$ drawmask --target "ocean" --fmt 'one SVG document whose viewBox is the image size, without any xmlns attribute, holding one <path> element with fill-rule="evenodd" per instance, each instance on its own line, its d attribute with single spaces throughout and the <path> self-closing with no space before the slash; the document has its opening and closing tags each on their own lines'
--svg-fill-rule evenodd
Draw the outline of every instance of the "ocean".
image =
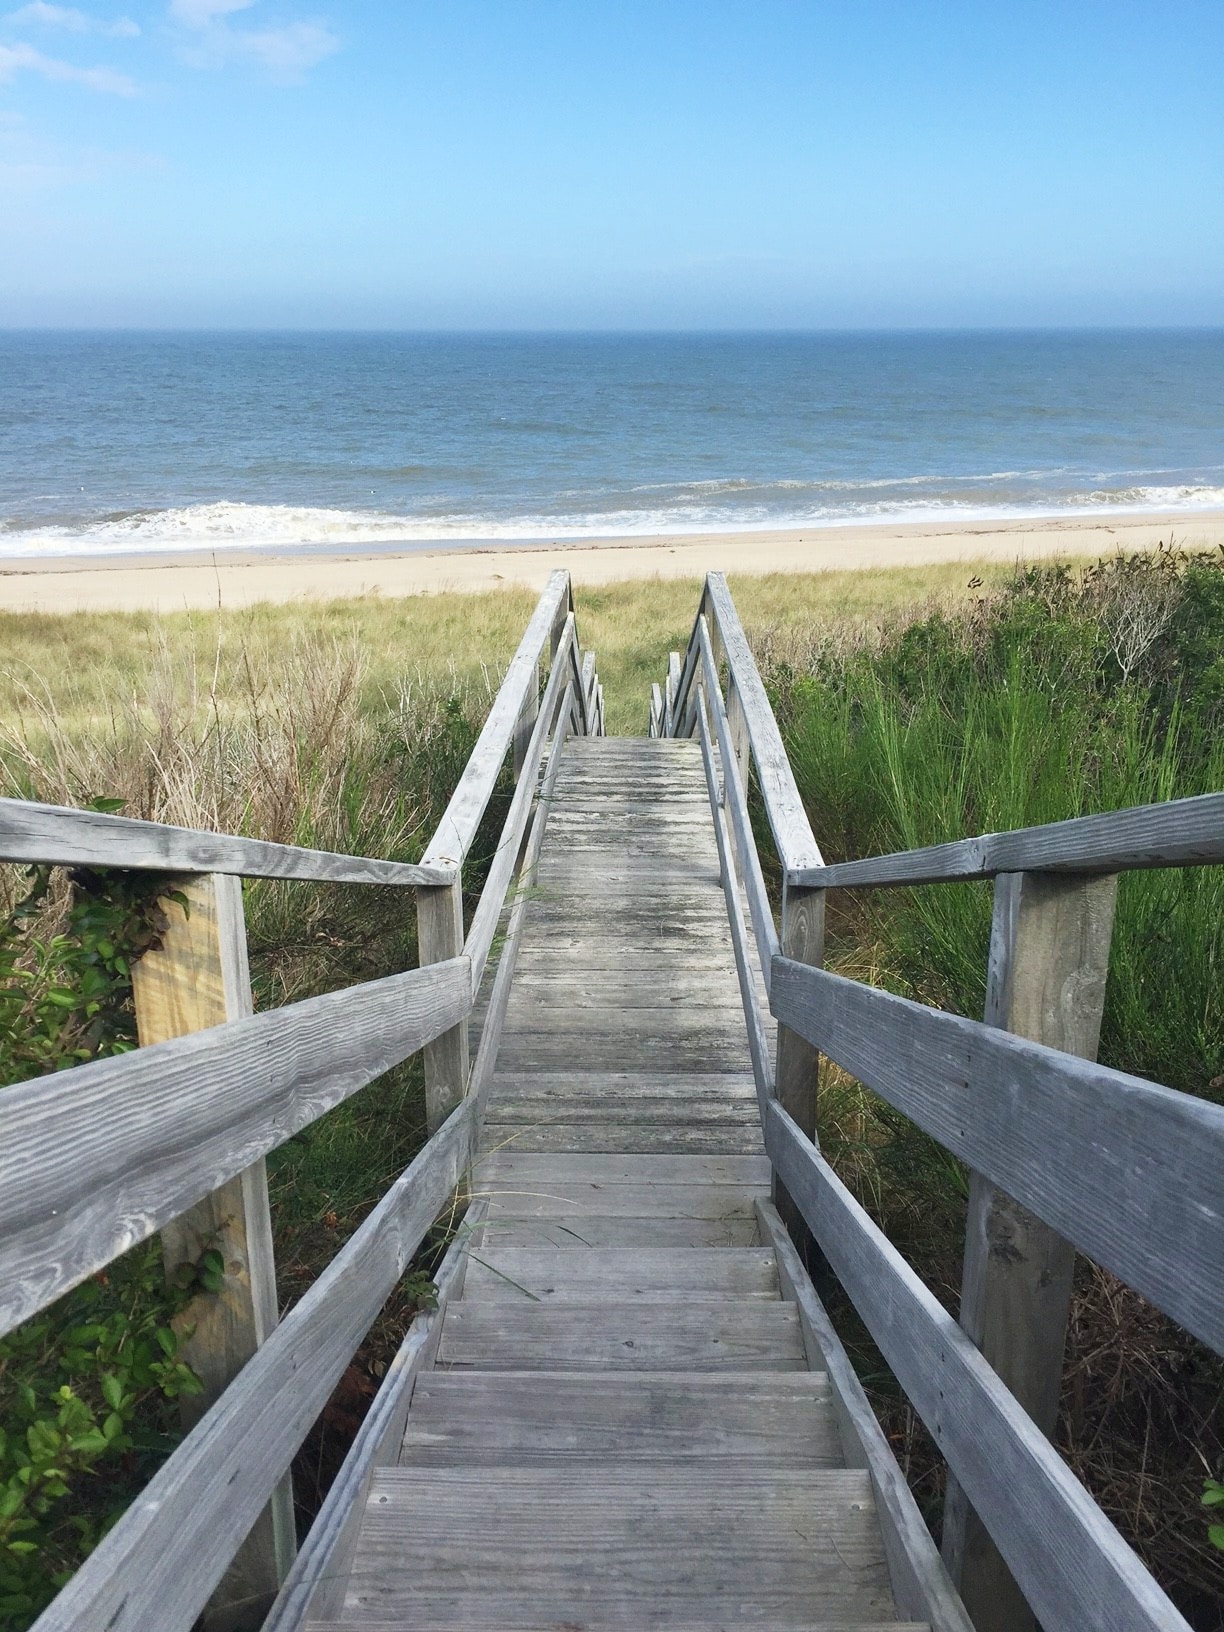
<svg viewBox="0 0 1224 1632">
<path fill-rule="evenodd" d="M 0 333 L 0 556 L 25 558 L 203 549 L 369 549 L 492 540 L 568 540 L 595 536 L 815 527 L 833 523 L 988 519 L 1117 511 L 1194 510 L 1224 505 L 1224 331 L 743 334 Z"/>
</svg>

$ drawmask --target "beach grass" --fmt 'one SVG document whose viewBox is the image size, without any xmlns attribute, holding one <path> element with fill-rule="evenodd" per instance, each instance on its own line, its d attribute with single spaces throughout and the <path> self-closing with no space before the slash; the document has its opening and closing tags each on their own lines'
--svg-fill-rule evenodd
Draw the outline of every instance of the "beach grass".
<svg viewBox="0 0 1224 1632">
<path fill-rule="evenodd" d="M 1156 569 L 1045 569 L 1021 576 L 996 564 L 733 578 L 730 586 L 772 695 L 813 826 L 829 859 L 907 847 L 1222 786 L 1224 575 L 1204 566 L 1189 597 L 1181 558 Z M 117 797 L 132 814 L 352 852 L 416 859 L 441 812 L 535 601 L 529 590 L 352 599 L 156 617 L 128 612 L 0 618 L 8 658 L 0 675 L 0 792 L 66 803 Z M 1195 1506 L 1203 1468 L 1224 1456 L 1212 1418 L 1224 1394 L 1221 1367 L 1103 1273 L 1083 1266 L 1073 1320 L 1062 1448 L 1199 1627 L 1220 1573 Z M 1219 1001 L 1224 877 L 1205 868 L 1123 880 L 1101 1057 L 1193 1093 L 1219 1094 L 1224 1040 Z M 424 1135 L 420 1064 L 410 1060 L 272 1155 L 269 1164 L 283 1302 L 299 1296 L 419 1147 Z M 821 1085 L 822 1136 L 840 1170 L 947 1304 L 955 1308 L 966 1177 L 952 1158 L 829 1064 Z M 262 1008 L 408 967 L 417 960 L 412 902 L 396 890 L 253 882 L 245 892 L 257 1000 Z M 830 963 L 840 970 L 970 1015 L 980 1014 L 989 916 L 988 885 L 838 895 L 831 908 Z M 579 590 L 576 599 L 582 643 L 597 650 L 611 733 L 644 733 L 649 687 L 688 637 L 701 588 L 697 579 L 640 581 Z M 376 1329 L 298 1462 L 298 1490 L 308 1517 L 412 1306 L 402 1298 Z M 942 1468 L 847 1309 L 839 1313 L 928 1511 L 936 1521 Z M 474 901 L 504 801 L 504 788 L 475 847 L 466 889 Z M 43 908 L 48 929 L 65 901 L 63 880 Z M 10 905 L 24 886 L 16 868 L 4 871 Z"/>
</svg>

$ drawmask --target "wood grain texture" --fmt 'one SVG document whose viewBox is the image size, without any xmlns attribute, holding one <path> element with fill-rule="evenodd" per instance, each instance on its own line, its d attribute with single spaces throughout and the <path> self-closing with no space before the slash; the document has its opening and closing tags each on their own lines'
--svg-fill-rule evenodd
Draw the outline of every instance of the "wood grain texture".
<svg viewBox="0 0 1224 1632">
<path fill-rule="evenodd" d="M 454 1304 L 445 1322 L 438 1364 L 493 1370 L 593 1371 L 604 1370 L 806 1370 L 797 1318 L 792 1307 L 773 1301 L 656 1304 L 643 1301 L 598 1304 L 560 1303 L 539 1306 L 526 1301 Z"/>
<path fill-rule="evenodd" d="M 1224 1108 L 988 1027 L 780 957 L 774 968 L 773 1012 L 980 1173 L 1219 1352 L 1224 1350 L 1224 1173 Z"/>
<path fill-rule="evenodd" d="M 498 1123 L 492 1117 L 484 1123 L 480 1145 L 481 1151 L 588 1153 L 692 1154 L 710 1155 L 753 1154 L 763 1148 L 759 1122 L 748 1124 L 707 1123 L 694 1127 L 677 1123 L 609 1121 L 551 1122 L 531 1126 L 520 1123 Z"/>
<path fill-rule="evenodd" d="M 984 1522 L 1046 1632 L 1188 1632 L 1187 1623 L 957 1325 L 858 1204 L 776 1101 L 768 1109 L 766 1144 L 788 1190 L 886 1360 Z"/>
<path fill-rule="evenodd" d="M 575 639 L 572 613 L 566 620 L 561 643 L 524 753 L 520 774 L 462 951 L 471 960 L 474 991 L 478 988 L 501 915 L 506 893 L 519 860 L 524 833 L 535 799 L 540 769 L 548 740 L 557 728 L 559 712 L 570 695 L 567 661 Z"/>
<path fill-rule="evenodd" d="M 294 1562 L 261 1632 L 299 1632 L 306 1619 L 342 1612 L 349 1570 L 374 1469 L 396 1463 L 420 1373 L 431 1366 L 447 1304 L 462 1286 L 469 1242 L 480 1225 L 484 1207 L 479 1202 L 470 1207 L 434 1278 L 437 1297 L 436 1309 L 418 1312 L 389 1367 Z"/>
<path fill-rule="evenodd" d="M 541 1219 L 558 1222 L 569 1228 L 580 1228 L 579 1221 L 589 1216 L 608 1216 L 629 1219 L 696 1219 L 722 1223 L 754 1218 L 754 1200 L 768 1193 L 768 1184 L 684 1184 L 662 1190 L 651 1183 L 621 1184 L 568 1178 L 561 1172 L 521 1178 L 488 1179 L 478 1171 L 472 1180 L 477 1193 L 488 1199 L 490 1220 L 524 1223 Z M 520 1162 L 542 1158 L 519 1156 Z M 689 1157 L 684 1160 L 701 1160 L 706 1158 Z"/>
<path fill-rule="evenodd" d="M 262 1157 L 162 1228 L 162 1250 L 167 1276 L 172 1282 L 181 1268 L 194 1266 L 207 1249 L 219 1252 L 224 1266 L 218 1290 L 195 1296 L 173 1322 L 180 1341 L 179 1354 L 202 1381 L 202 1393 L 180 1397 L 180 1420 L 188 1432 L 217 1400 L 277 1324 L 278 1299 L 266 1170 Z M 145 1047 L 250 1016 L 253 1012 L 241 880 L 231 875 L 210 875 L 181 882 L 178 901 L 162 900 L 166 928 L 158 945 L 132 967 L 132 986 L 139 1044 Z M 239 1606 L 266 1603 L 277 1591 L 292 1564 L 296 1543 L 292 1484 L 287 1477 L 279 1483 L 216 1590 L 205 1617 L 207 1626 L 227 1626 Z"/>
<path fill-rule="evenodd" d="M 1002 874 L 996 877 L 985 1022 L 1080 1057 L 1095 1059 L 1103 1012 L 1117 880 L 1112 875 Z M 1053 1439 L 1057 1417 L 1075 1262 L 1074 1247 L 980 1173 L 971 1174 L 960 1309 L 960 1325 L 1040 1429 Z M 953 1479 L 946 1492 L 942 1540 L 943 1554 L 980 1632 L 1033 1632 L 1034 1619 L 987 1533 Z"/>
<path fill-rule="evenodd" d="M 732 1487 L 703 1482 L 688 1471 L 609 1466 L 597 1469 L 409 1468 L 380 1472 L 373 1484 L 345 1613 L 393 1610 L 410 1619 L 484 1613 L 489 1627 L 515 1623 L 525 1612 L 562 1625 L 584 1624 L 589 1610 L 624 1627 L 661 1627 L 677 1620 L 710 1619 L 741 1625 L 744 1618 L 806 1618 L 816 1612 L 878 1619 L 892 1610 L 866 1474 L 839 1470 L 740 1470 Z"/>
<path fill-rule="evenodd" d="M 784 870 L 823 865 L 823 860 L 800 796 L 789 763 L 774 716 L 723 575 L 711 572 L 707 576 L 703 606 L 717 630 L 726 655 L 729 671 L 742 707 L 761 795 Z"/>
<path fill-rule="evenodd" d="M 496 1220 L 484 1226 L 479 1238 L 494 1246 L 537 1248 L 543 1246 L 580 1250 L 589 1248 L 643 1246 L 714 1247 L 741 1247 L 759 1244 L 755 1218 L 747 1211 L 715 1218 L 671 1217 L 649 1214 L 614 1216 L 585 1211 L 580 1218 L 572 1212 L 564 1219 L 542 1217 L 508 1221 Z M 591 1194 L 591 1206 L 599 1206 L 598 1194 Z"/>
<path fill-rule="evenodd" d="M 0 861 L 39 862 L 68 866 L 113 867 L 181 874 L 227 873 L 236 876 L 407 887 L 446 883 L 454 870 L 447 866 L 409 864 L 319 851 L 29 801 L 0 798 Z"/>
<path fill-rule="evenodd" d="M 722 1475 L 734 1479 L 736 1463 L 756 1461 L 779 1467 L 834 1467 L 842 1465 L 824 1377 L 810 1372 L 763 1373 L 573 1373 L 553 1375 L 443 1371 L 422 1379 L 415 1392 L 403 1448 L 404 1466 L 493 1465 L 527 1467 L 566 1464 L 705 1464 L 716 1458 Z"/>
<path fill-rule="evenodd" d="M 776 1252 L 783 1296 L 797 1306 L 809 1363 L 827 1378 L 839 1422 L 844 1465 L 866 1469 L 871 1477 L 894 1597 L 899 1613 L 920 1617 L 937 1632 L 976 1632 L 962 1604 L 854 1367 L 774 1206 L 764 1202 L 757 1206 L 763 1238 Z"/>
<path fill-rule="evenodd" d="M 1160 867 L 1224 863 L 1224 793 L 1212 794 L 1093 815 L 1037 827 L 983 835 L 927 848 L 835 864 L 791 869 L 787 875 L 797 884 L 830 887 L 910 885 L 931 882 L 980 879 L 1007 872 L 1056 871 L 1111 873 Z"/>
<path fill-rule="evenodd" d="M 733 1299 L 779 1299 L 778 1276 L 772 1248 L 602 1248 L 577 1255 L 545 1247 L 496 1249 L 484 1245 L 474 1253 L 465 1284 L 464 1303 L 480 1300 L 596 1303 L 606 1301 L 680 1302 Z"/>
<path fill-rule="evenodd" d="M 466 1094 L 471 1063 L 468 1015 L 458 1016 L 456 1023 L 429 1041 L 424 1047 L 424 1067 L 427 1129 L 432 1133 L 438 1129 Z M 464 956 L 464 923 L 462 880 L 457 876 L 448 887 L 417 890 L 417 915 L 418 958 L 422 969 Z M 470 959 L 465 959 L 469 969 L 469 980 L 472 993 L 480 983 L 472 980 Z"/>
<path fill-rule="evenodd" d="M 455 1022 L 472 1004 L 467 961 L 458 960 L 355 987 L 5 1089 L 0 1111 L 0 1331 L 11 1329 L 175 1217 Z"/>
<path fill-rule="evenodd" d="M 475 1126 L 475 1102 L 468 1101 L 432 1139 L 250 1361 L 237 1380 L 175 1452 L 37 1622 L 37 1632 L 187 1632 L 288 1465 L 363 1336 L 467 1165 Z"/>
<path fill-rule="evenodd" d="M 426 865 L 459 866 L 466 856 L 480 824 L 510 746 L 522 709 L 533 688 L 538 685 L 538 669 L 545 645 L 551 641 L 554 654 L 561 640 L 555 632 L 559 619 L 563 630 L 570 610 L 569 574 L 563 571 L 553 572 L 508 668 L 463 773 L 422 859 Z"/>
</svg>

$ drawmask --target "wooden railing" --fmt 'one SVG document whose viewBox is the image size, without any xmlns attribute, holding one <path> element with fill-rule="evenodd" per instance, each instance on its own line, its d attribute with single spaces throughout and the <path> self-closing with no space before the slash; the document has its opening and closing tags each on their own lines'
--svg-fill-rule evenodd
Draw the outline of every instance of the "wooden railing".
<svg viewBox="0 0 1224 1632">
<path fill-rule="evenodd" d="M 324 1544 L 308 1537 L 296 1562 L 289 1465 L 360 1342 L 467 1169 L 506 1005 L 522 914 L 522 889 L 533 878 L 552 785 L 568 734 L 602 731 L 603 704 L 592 653 L 580 653 L 567 573 L 552 574 L 440 825 L 419 866 L 342 856 L 20 801 L 0 800 L 0 860 L 170 871 L 188 910 L 167 899 L 164 944 L 133 967 L 140 1049 L 0 1091 L 0 1334 L 12 1329 L 134 1245 L 160 1230 L 168 1269 L 218 1245 L 227 1267 L 221 1291 L 193 1308 L 185 1356 L 206 1383 L 185 1439 L 37 1623 L 39 1632 L 187 1632 L 203 1610 L 218 1629 L 268 1607 L 280 1588 L 282 1606 L 311 1587 Z M 425 1049 L 430 1140 L 300 1301 L 279 1324 L 264 1155 L 418 1049 Z M 252 1014 L 240 877 L 409 885 L 418 891 L 421 968 L 258 1014 Z M 317 1527 L 333 1544 L 338 1500 L 378 1459 L 437 1322 L 433 1314 L 417 1321 Z M 516 786 L 484 888 L 465 934 L 461 872 L 508 756 Z M 467 1023 L 507 904 L 509 913 L 476 1058 L 469 1061 Z M 540 666 L 547 656 L 549 676 L 541 697 Z"/>
<path fill-rule="evenodd" d="M 787 1223 L 808 1228 L 949 1465 L 942 1554 L 979 1632 L 1064 1632 L 1185 1629 L 1185 1621 L 1050 1444 L 1056 1420 L 1075 1252 L 1085 1252 L 1218 1352 L 1224 1345 L 1224 1108 L 1096 1064 L 1118 871 L 1224 862 L 1224 794 L 1184 800 L 826 866 L 814 838 L 751 652 L 721 574 L 709 575 L 686 654 L 672 654 L 665 685 L 652 688 L 650 734 L 698 737 L 704 755 L 769 1153 Z M 966 1164 L 971 1175 L 959 1324 L 951 1318 L 823 1160 L 816 1136 L 816 1067 L 818 1050 L 906 1115 Z M 939 1011 L 822 970 L 823 899 L 826 889 L 985 879 L 996 881 L 984 1022 Z M 777 927 L 757 853 L 747 798 L 752 774 L 781 865 L 783 899 Z M 776 1070 L 771 1074 L 766 1026 L 749 973 L 749 924 L 779 1027 Z M 881 1452 L 872 1476 L 899 1501 Z"/>
</svg>

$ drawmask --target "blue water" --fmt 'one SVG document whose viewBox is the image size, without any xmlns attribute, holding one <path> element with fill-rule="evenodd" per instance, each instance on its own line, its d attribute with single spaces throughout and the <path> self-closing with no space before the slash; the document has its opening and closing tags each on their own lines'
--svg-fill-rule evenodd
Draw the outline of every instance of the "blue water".
<svg viewBox="0 0 1224 1632">
<path fill-rule="evenodd" d="M 1206 507 L 1224 505 L 1224 331 L 711 335 L 114 334 L 0 333 L 0 555 L 113 553 L 191 547 L 373 546 L 473 539 L 561 539 L 620 534 L 810 526 L 838 522 Z"/>
</svg>

